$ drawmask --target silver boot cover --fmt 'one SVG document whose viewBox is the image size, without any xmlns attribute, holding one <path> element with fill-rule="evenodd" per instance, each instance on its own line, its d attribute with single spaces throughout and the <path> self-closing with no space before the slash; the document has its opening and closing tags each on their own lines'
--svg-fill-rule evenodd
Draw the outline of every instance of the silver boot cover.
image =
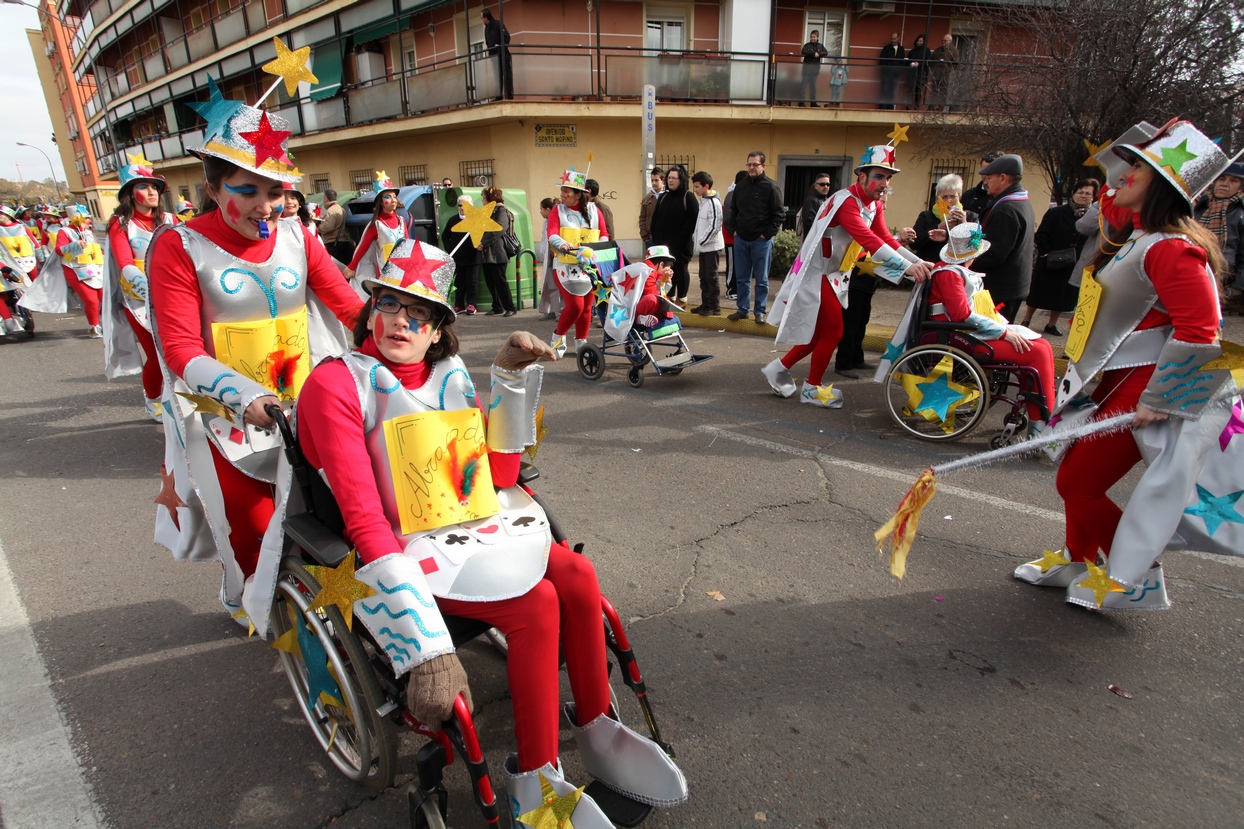
<svg viewBox="0 0 1244 829">
<path fill-rule="evenodd" d="M 659 807 L 675 806 L 688 800 L 688 789 L 683 773 L 655 742 L 636 733 L 608 715 L 602 714 L 583 727 L 578 727 L 573 703 L 567 703 L 564 710 L 581 756 L 584 767 L 591 776 L 610 788 L 636 801 Z"/>
<path fill-rule="evenodd" d="M 515 826 L 530 826 L 526 823 L 519 822 L 518 818 L 546 805 L 541 782 L 541 775 L 552 788 L 553 792 L 560 797 L 573 793 L 577 787 L 564 780 L 560 760 L 556 767 L 547 763 L 539 769 L 527 772 L 519 772 L 517 754 L 510 754 L 506 759 L 503 767 L 507 780 L 507 788 L 511 812 Z M 571 816 L 571 822 L 576 829 L 614 829 L 613 825 L 590 796 L 583 792 Z"/>
</svg>

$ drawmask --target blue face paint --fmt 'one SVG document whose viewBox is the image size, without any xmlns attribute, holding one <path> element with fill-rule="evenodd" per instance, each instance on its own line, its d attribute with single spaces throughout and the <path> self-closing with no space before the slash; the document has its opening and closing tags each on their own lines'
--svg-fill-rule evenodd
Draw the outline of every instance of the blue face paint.
<svg viewBox="0 0 1244 829">
<path fill-rule="evenodd" d="M 224 183 L 225 189 L 232 194 L 246 196 L 255 196 L 258 192 L 256 187 L 252 185 L 248 185 L 234 186 Z"/>
</svg>

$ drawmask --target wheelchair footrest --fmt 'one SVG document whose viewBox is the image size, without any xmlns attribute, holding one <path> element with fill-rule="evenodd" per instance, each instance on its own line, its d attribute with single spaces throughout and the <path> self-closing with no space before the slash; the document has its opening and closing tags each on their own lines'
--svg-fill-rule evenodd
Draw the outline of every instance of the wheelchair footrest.
<svg viewBox="0 0 1244 829">
<path fill-rule="evenodd" d="M 669 368 L 689 363 L 695 358 L 688 350 L 669 357 L 654 361 L 654 364 L 662 368 Z"/>
<path fill-rule="evenodd" d="M 614 824 L 624 827 L 638 827 L 648 816 L 653 809 L 650 805 L 641 803 L 614 791 L 598 781 L 594 781 L 586 787 L 586 792 Z"/>
</svg>

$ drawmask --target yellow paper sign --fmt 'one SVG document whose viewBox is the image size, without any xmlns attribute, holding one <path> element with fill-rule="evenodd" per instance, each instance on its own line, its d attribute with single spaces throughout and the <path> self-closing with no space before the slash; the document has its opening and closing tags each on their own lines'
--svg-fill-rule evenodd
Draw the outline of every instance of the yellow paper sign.
<svg viewBox="0 0 1244 829">
<path fill-rule="evenodd" d="M 308 349 L 307 314 L 305 308 L 283 317 L 252 322 L 236 323 L 213 323 L 212 330 L 216 359 L 262 385 L 282 400 L 293 401 L 310 371 L 310 357 Z"/>
<path fill-rule="evenodd" d="M 1073 320 L 1069 330 L 1065 351 L 1066 356 L 1073 362 L 1078 362 L 1082 355 L 1101 300 L 1102 286 L 1094 279 L 1092 268 L 1086 268 L 1083 272 L 1078 301 Z"/>
<path fill-rule="evenodd" d="M 862 246 L 857 242 L 853 241 L 848 247 L 838 266 L 838 271 L 849 273 L 856 264 L 859 255 L 863 250 Z"/>
<path fill-rule="evenodd" d="M 425 531 L 495 515 L 501 510 L 493 485 L 485 441 L 485 428 L 481 413 L 476 407 L 452 411 L 432 411 L 401 416 L 385 421 L 384 426 L 388 456 L 403 534 Z"/>
<path fill-rule="evenodd" d="M 594 228 L 560 227 L 558 234 L 562 239 L 573 247 L 579 246 L 586 243 L 594 243 L 600 241 L 600 230 Z M 579 262 L 577 257 L 574 253 L 564 254 L 559 253 L 557 257 L 558 261 L 571 264 Z"/>
<path fill-rule="evenodd" d="M 24 232 L 17 235 L 0 237 L 0 243 L 7 247 L 15 257 L 23 258 L 33 256 L 34 252 L 29 236 Z"/>
<path fill-rule="evenodd" d="M 972 295 L 972 303 L 974 312 L 986 317 L 991 320 L 1006 325 L 1007 321 L 996 309 L 995 304 L 989 291 L 981 289 Z"/>
<path fill-rule="evenodd" d="M 89 245 L 84 245 L 83 251 L 76 258 L 77 264 L 84 265 L 103 265 L 102 247 L 97 244 L 91 244 Z"/>
</svg>

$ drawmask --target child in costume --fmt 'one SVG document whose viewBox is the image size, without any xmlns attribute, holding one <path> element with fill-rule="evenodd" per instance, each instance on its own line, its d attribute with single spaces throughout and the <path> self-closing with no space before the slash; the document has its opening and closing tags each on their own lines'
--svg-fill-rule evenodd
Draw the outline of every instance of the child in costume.
<svg viewBox="0 0 1244 829">
<path fill-rule="evenodd" d="M 160 198 L 167 188 L 165 181 L 141 155 L 128 157 L 131 163 L 121 169 L 118 206 L 108 224 L 106 253 L 107 271 L 104 296 L 103 331 L 105 339 L 105 373 L 109 380 L 141 372 L 147 414 L 158 422 L 161 418 L 162 374 L 150 330 L 147 301 L 148 289 L 145 261 L 152 236 L 158 226 L 178 223 L 175 217 L 160 210 Z"/>
<path fill-rule="evenodd" d="M 583 244 L 608 240 L 609 236 L 596 205 L 589 200 L 585 173 L 570 169 L 565 171 L 560 181 L 560 203 L 550 213 L 547 224 L 548 242 L 553 255 L 553 272 L 564 304 L 551 342 L 559 357 L 567 351 L 566 338 L 574 328 L 574 348 L 575 352 L 587 343 L 593 300 L 593 281 L 585 265 L 591 262 L 594 252 Z"/>
<path fill-rule="evenodd" d="M 224 566 L 221 603 L 241 621 L 246 614 L 265 633 L 276 571 L 273 567 L 253 578 L 264 540 L 280 552 L 282 533 L 274 492 L 280 454 L 277 437 L 260 430 L 274 425 L 265 406 L 293 401 L 315 362 L 348 349 L 347 328 L 356 319 L 361 304 L 324 248 L 297 220 L 281 220 L 285 182 L 301 178 L 283 146 L 290 133 L 283 118 L 231 100 L 213 108 L 202 146 L 193 151 L 202 159 L 209 209 L 183 225 L 161 227 L 152 239 L 148 261 L 150 320 L 164 375 L 165 456 L 155 538 L 180 560 L 220 560 Z"/>
<path fill-rule="evenodd" d="M 194 217 L 195 213 L 194 206 L 188 201 L 182 198 L 178 198 L 176 211 L 179 219 L 184 222 L 189 220 Z"/>
<path fill-rule="evenodd" d="M 398 198 L 398 189 L 383 171 L 376 171 L 373 219 L 367 226 L 349 265 L 342 273 L 354 286 L 360 297 L 366 297 L 360 285 L 363 279 L 371 278 L 381 270 L 394 247 L 401 241 L 407 238 L 409 229 L 405 218 L 396 212 L 403 206 Z"/>
<path fill-rule="evenodd" d="M 354 604 L 355 612 L 389 656 L 399 677 L 409 671 L 408 704 L 415 718 L 435 726 L 451 717 L 456 695 L 470 693 L 441 612 L 485 621 L 505 632 L 518 752 L 504 762 L 513 816 L 520 819 L 542 806 L 542 779 L 560 796 L 577 788 L 564 779 L 558 756 L 559 701 L 558 676 L 559 651 L 564 657 L 574 700 L 563 708 L 588 773 L 630 798 L 667 807 L 687 799 L 683 774 L 656 744 L 620 724 L 610 708 L 599 587 L 591 561 L 552 540 L 546 515 L 526 491 L 516 485 L 520 452 L 536 442 L 535 417 L 543 370 L 535 361 L 554 356 L 551 347 L 525 331 L 512 333 L 495 358 L 486 400 L 481 402 L 457 350 L 454 309 L 446 298 L 455 271 L 449 254 L 417 241 L 402 241 L 379 274 L 362 282 L 371 295 L 355 330 L 356 351 L 315 367 L 298 400 L 298 439 L 310 464 L 328 481 L 344 517 L 346 537 L 363 561 L 355 577 L 377 593 Z M 573 826 L 583 829 L 612 826 L 590 797 L 582 794 L 572 814 Z M 443 486 L 454 493 L 424 512 L 423 505 Z M 416 469 L 424 490 L 409 483 Z"/>
<path fill-rule="evenodd" d="M 803 358 L 811 356 L 809 373 L 800 392 L 800 402 L 827 408 L 842 408 L 842 394 L 831 385 L 822 385 L 824 372 L 843 335 L 843 308 L 847 305 L 851 270 L 861 249 L 869 253 L 875 266 L 875 274 L 897 284 L 904 275 L 920 282 L 933 270 L 931 264 L 922 261 L 890 235 L 879 200 L 893 175 L 897 172 L 894 146 L 869 146 L 855 171 L 857 183 L 832 195 L 820 210 L 779 293 L 769 321 L 778 326 L 776 342 L 794 344 L 787 354 L 766 365 L 761 371 L 777 396 L 790 397 L 797 391 L 790 369 Z"/>
<path fill-rule="evenodd" d="M 1191 218 L 1194 198 L 1228 166 L 1228 159 L 1218 146 L 1187 121 L 1173 121 L 1150 138 L 1134 129 L 1097 156 L 1107 167 L 1109 182 L 1123 182 L 1101 198 L 1101 214 L 1113 229 L 1082 279 L 1080 303 L 1067 348 L 1071 361 L 1058 389 L 1055 416 L 1050 423 L 1135 412 L 1132 429 L 1078 440 L 1064 454 L 1056 481 L 1066 514 L 1065 547 L 1017 568 L 1014 577 L 1035 585 L 1066 588 L 1066 601 L 1094 609 L 1166 609 L 1169 603 L 1160 557 L 1177 533 L 1200 548 L 1239 553 L 1244 540 L 1239 506 L 1244 486 L 1239 403 L 1219 399 L 1231 393 L 1231 367 L 1241 365 L 1239 353 L 1224 355 L 1214 271 L 1222 259 L 1214 238 Z M 1107 491 L 1142 459 L 1147 466 L 1124 509 L 1108 498 Z M 1089 396 L 1085 389 L 1100 371 L 1101 380 Z M 1107 558 L 1104 570 L 1095 564 L 1099 550 Z"/>
<path fill-rule="evenodd" d="M 613 273 L 610 278 L 611 285 L 608 306 L 603 325 L 609 338 L 619 341 L 624 340 L 634 323 L 651 329 L 676 319 L 672 303 L 664 297 L 664 288 L 672 277 L 675 259 L 667 246 L 656 245 L 648 248 L 646 260 L 629 265 Z"/>
</svg>

